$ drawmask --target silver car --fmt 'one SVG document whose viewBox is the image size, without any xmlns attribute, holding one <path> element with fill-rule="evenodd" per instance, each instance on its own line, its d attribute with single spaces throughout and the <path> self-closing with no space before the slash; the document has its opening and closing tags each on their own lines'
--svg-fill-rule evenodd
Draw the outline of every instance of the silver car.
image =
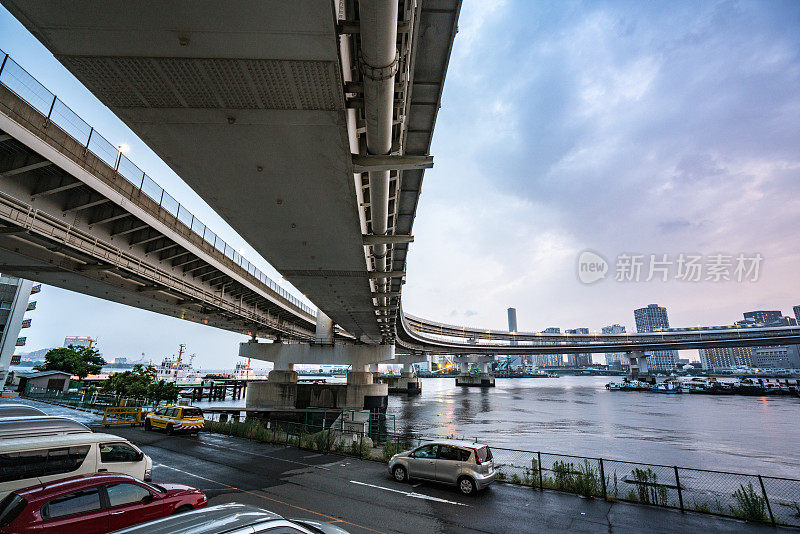
<svg viewBox="0 0 800 534">
<path fill-rule="evenodd" d="M 174 515 L 117 531 L 114 534 L 251 534 L 265 532 L 304 534 L 348 534 L 346 530 L 331 524 L 313 520 L 303 519 L 288 520 L 277 514 L 248 504 L 228 503 Z"/>
<path fill-rule="evenodd" d="M 389 471 L 394 479 L 401 482 L 411 479 L 429 480 L 457 486 L 462 493 L 469 495 L 481 490 L 491 484 L 496 477 L 490 448 L 486 445 L 464 441 L 448 440 L 439 440 L 420 446 L 415 449 L 394 455 L 389 462 Z"/>
</svg>

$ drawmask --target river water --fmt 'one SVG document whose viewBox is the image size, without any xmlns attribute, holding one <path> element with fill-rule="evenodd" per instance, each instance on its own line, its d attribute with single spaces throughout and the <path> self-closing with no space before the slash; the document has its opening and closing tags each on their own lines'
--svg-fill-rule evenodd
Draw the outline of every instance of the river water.
<svg viewBox="0 0 800 534">
<path fill-rule="evenodd" d="M 583 456 L 800 478 L 800 399 L 787 397 L 708 396 L 702 395 L 609 391 L 603 387 L 610 379 L 606 377 L 565 377 L 558 378 L 497 379 L 495 389 L 456 387 L 454 378 L 423 378 L 423 393 L 416 397 L 390 396 L 388 414 L 395 414 L 398 431 L 424 435 L 476 438 L 496 446 Z"/>
</svg>

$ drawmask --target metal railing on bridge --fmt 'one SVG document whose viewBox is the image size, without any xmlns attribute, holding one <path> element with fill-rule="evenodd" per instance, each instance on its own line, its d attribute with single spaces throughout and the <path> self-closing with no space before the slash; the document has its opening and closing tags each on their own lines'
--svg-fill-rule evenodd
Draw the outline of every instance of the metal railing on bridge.
<svg viewBox="0 0 800 534">
<path fill-rule="evenodd" d="M 158 204 L 163 209 L 208 243 L 288 301 L 310 315 L 315 316 L 317 311 L 303 302 L 267 276 L 212 231 L 158 184 L 87 123 L 1 49 L 0 54 L 3 58 L 0 67 L 0 83 L 46 117 L 46 124 L 52 122 L 85 148 L 110 166 L 121 176 Z"/>
</svg>

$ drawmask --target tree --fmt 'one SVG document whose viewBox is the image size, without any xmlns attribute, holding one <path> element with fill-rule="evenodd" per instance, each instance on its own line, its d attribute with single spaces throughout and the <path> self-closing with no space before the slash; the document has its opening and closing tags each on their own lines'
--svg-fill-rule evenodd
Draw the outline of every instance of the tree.
<svg viewBox="0 0 800 534">
<path fill-rule="evenodd" d="M 156 402 L 164 401 L 171 402 L 177 401 L 178 397 L 178 388 L 176 384 L 171 382 L 166 382 L 162 380 L 160 381 L 151 383 L 148 388 L 148 398 Z"/>
<path fill-rule="evenodd" d="M 78 376 L 81 380 L 90 374 L 98 374 L 106 362 L 97 351 L 91 348 L 71 345 L 67 347 L 51 349 L 45 356 L 45 363 L 34 368 L 38 371 L 48 371 L 53 370 L 66 372 Z"/>
<path fill-rule="evenodd" d="M 136 364 L 132 370 L 113 374 L 105 381 L 102 387 L 102 391 L 112 393 L 119 396 L 150 400 L 159 402 L 163 400 L 173 402 L 178 399 L 178 387 L 173 383 L 168 383 L 162 380 L 157 382 L 155 367 Z"/>
<path fill-rule="evenodd" d="M 132 370 L 112 374 L 103 384 L 102 389 L 103 392 L 109 392 L 119 396 L 138 398 L 142 399 L 147 398 L 148 388 L 155 378 L 155 369 L 151 366 L 145 367 L 140 364 L 135 364 Z"/>
</svg>

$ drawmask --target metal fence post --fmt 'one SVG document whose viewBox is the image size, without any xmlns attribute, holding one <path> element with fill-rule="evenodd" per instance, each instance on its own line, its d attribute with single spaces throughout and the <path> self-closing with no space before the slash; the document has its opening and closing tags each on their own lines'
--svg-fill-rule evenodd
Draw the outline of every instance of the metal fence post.
<svg viewBox="0 0 800 534">
<path fill-rule="evenodd" d="M 606 481 L 604 471 L 604 467 L 602 457 L 599 460 L 599 469 L 601 480 L 601 484 L 602 496 L 604 500 L 607 500 L 607 496 Z"/>
<path fill-rule="evenodd" d="M 543 477 L 542 473 L 543 467 L 541 459 L 541 452 L 537 452 L 539 476 L 539 487 L 540 491 L 543 490 Z"/>
<path fill-rule="evenodd" d="M 757 475 L 762 491 L 770 518 L 772 524 L 774 527 L 776 523 L 772 512 L 770 504 L 761 475 Z"/>
<path fill-rule="evenodd" d="M 49 124 L 51 115 L 55 104 L 57 99 L 58 98 L 54 95 L 50 108 L 43 126 L 46 129 Z"/>
<path fill-rule="evenodd" d="M 683 514 L 684 510 L 684 504 L 682 494 L 682 488 L 680 483 L 678 466 L 674 466 L 674 470 L 676 485 L 679 501 L 680 510 Z"/>
<path fill-rule="evenodd" d="M 94 131 L 93 127 L 90 127 L 90 132 L 89 136 L 88 136 L 83 155 L 86 156 L 88 152 L 89 148 L 90 141 L 92 137 L 93 131 Z"/>
</svg>

